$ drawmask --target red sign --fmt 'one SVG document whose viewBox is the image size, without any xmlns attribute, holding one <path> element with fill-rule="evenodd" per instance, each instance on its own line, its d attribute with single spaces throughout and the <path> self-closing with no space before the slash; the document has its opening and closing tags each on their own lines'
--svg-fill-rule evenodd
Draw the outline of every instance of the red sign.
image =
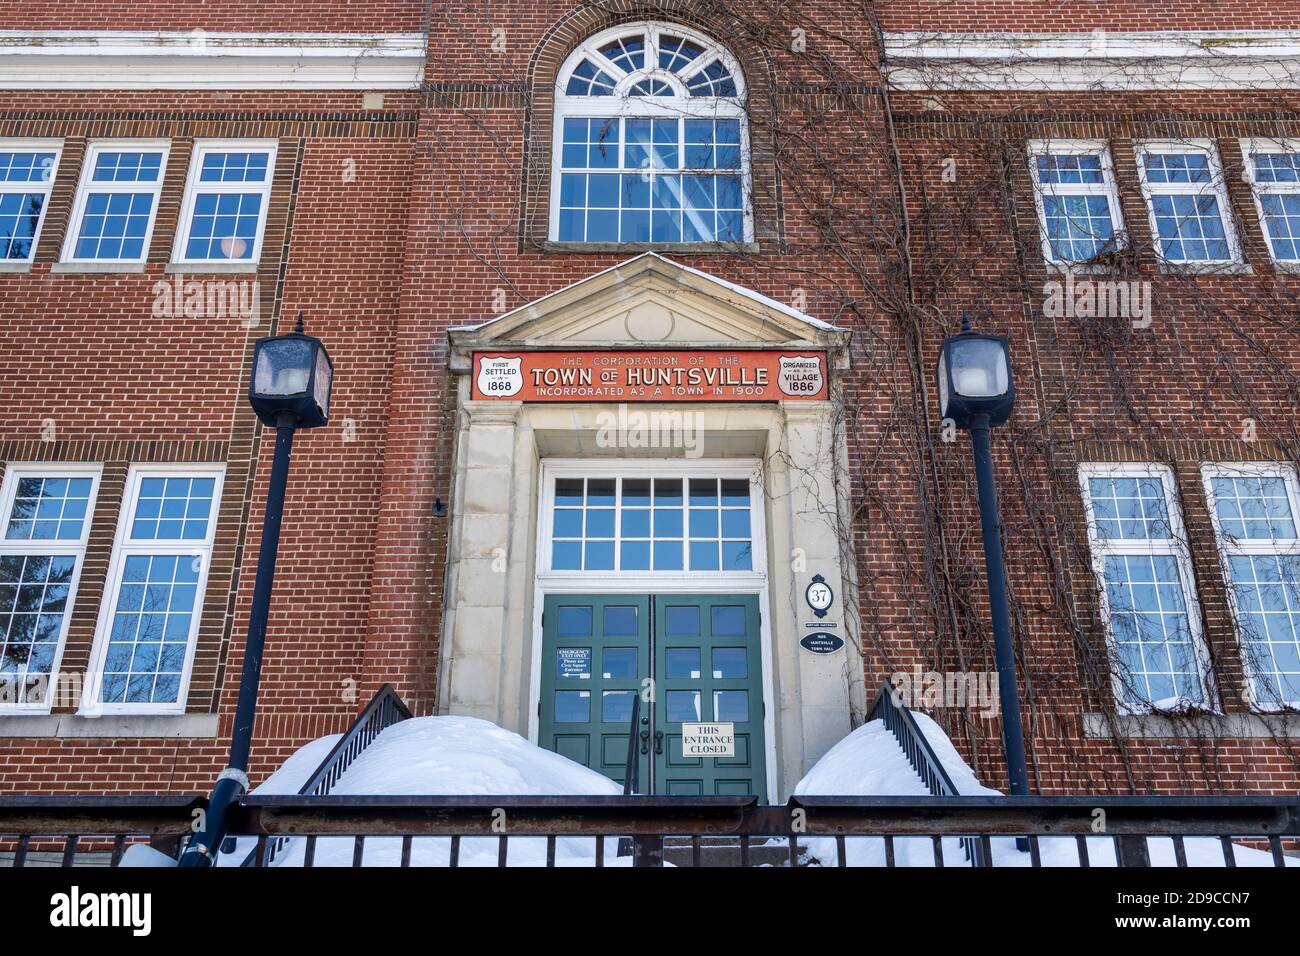
<svg viewBox="0 0 1300 956">
<path fill-rule="evenodd" d="M 535 402 L 738 401 L 825 400 L 829 393 L 825 352 L 772 350 L 754 351 L 647 350 L 643 351 L 532 351 L 473 353 L 472 399 Z"/>
</svg>

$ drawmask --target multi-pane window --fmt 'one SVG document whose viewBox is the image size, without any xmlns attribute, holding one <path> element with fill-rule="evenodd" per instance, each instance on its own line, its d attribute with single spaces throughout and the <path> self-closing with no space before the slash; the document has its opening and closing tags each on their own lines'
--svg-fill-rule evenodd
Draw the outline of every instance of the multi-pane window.
<svg viewBox="0 0 1300 956">
<path fill-rule="evenodd" d="M 56 174 L 60 151 L 59 143 L 42 143 L 27 141 L 0 141 L 0 260 L 32 260 L 35 251 L 45 210 Z"/>
<path fill-rule="evenodd" d="M 1138 156 L 1143 192 L 1148 204 L 1158 254 L 1162 259 L 1175 263 L 1206 263 L 1235 261 L 1237 257 L 1234 233 L 1227 217 L 1229 206 L 1225 184 L 1214 147 L 1211 143 L 1149 142 L 1138 145 Z"/>
<path fill-rule="evenodd" d="M 1251 183 L 1262 225 L 1273 259 L 1286 262 L 1300 261 L 1300 140 L 1247 140 L 1242 143 L 1246 169 L 1246 178 Z"/>
<path fill-rule="evenodd" d="M 166 145 L 128 143 L 93 143 L 88 150 L 63 259 L 70 261 L 141 262 L 146 258 L 169 151 Z"/>
<path fill-rule="evenodd" d="M 565 241 L 644 243 L 653 242 L 736 242 L 745 240 L 745 211 L 738 119 L 610 118 L 570 118 L 564 119 L 558 239 Z"/>
<path fill-rule="evenodd" d="M 1291 467 L 1253 464 L 1223 465 L 1204 465 L 1203 473 L 1245 664 L 1251 702 L 1264 709 L 1300 705 L 1300 504 L 1295 473 Z"/>
<path fill-rule="evenodd" d="M 567 96 L 614 96 L 627 91 L 647 78 L 666 91 L 663 95 L 709 98 L 730 98 L 740 95 L 739 73 L 731 59 L 723 50 L 702 37 L 670 25 L 649 24 L 607 31 L 590 40 L 571 56 L 560 73 L 559 89 Z"/>
<path fill-rule="evenodd" d="M 275 147 L 273 143 L 231 143 L 196 144 L 173 260 L 183 262 L 258 261 L 274 171 Z"/>
<path fill-rule="evenodd" d="M 221 486 L 219 470 L 160 470 L 142 467 L 131 470 L 96 646 L 95 673 L 87 705 L 111 710 L 164 712 L 184 709 L 184 697 L 211 550 Z"/>
<path fill-rule="evenodd" d="M 0 495 L 3 533 L 0 537 L 0 709 L 48 710 L 58 690 L 54 681 L 74 600 L 94 504 L 98 472 L 85 467 L 13 466 L 8 470 Z"/>
<path fill-rule="evenodd" d="M 692 477 L 559 477 L 555 478 L 549 547 L 551 571 L 670 571 L 751 571 L 757 568 L 753 552 L 754 528 L 751 482 L 746 478 Z"/>
<path fill-rule="evenodd" d="M 1172 473 L 1166 468 L 1152 465 L 1084 466 L 1080 470 L 1094 567 L 1101 587 L 1102 603 L 1113 659 L 1113 685 L 1122 707 L 1131 711 L 1211 706 L 1207 660 L 1201 636 L 1192 572 L 1173 489 Z"/>
<path fill-rule="evenodd" d="M 1068 263 L 1086 262 L 1117 247 L 1121 216 L 1113 171 L 1105 143 L 1048 141 L 1030 144 L 1030 155 L 1042 230 L 1044 254 L 1049 261 Z"/>
<path fill-rule="evenodd" d="M 747 195 L 747 136 L 739 71 L 727 53 L 702 38 L 670 26 L 651 24 L 605 31 L 576 51 L 561 69 L 558 84 L 552 186 L 551 238 L 566 242 L 609 243 L 686 243 L 745 242 L 752 233 Z"/>
</svg>

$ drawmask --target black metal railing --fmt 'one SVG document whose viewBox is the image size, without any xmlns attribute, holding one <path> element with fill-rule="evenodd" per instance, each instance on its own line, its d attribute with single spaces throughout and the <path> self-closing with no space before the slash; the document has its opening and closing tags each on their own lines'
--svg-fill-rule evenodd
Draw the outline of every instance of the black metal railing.
<svg viewBox="0 0 1300 956">
<path fill-rule="evenodd" d="M 0 867 L 61 866 L 118 866 L 127 847 L 143 843 L 177 859 L 183 838 L 193 832 L 195 822 L 207 805 L 206 797 L 159 795 L 149 796 L 0 796 Z"/>
<path fill-rule="evenodd" d="M 916 723 L 909 709 L 904 705 L 895 701 L 893 685 L 886 681 L 879 690 L 868 717 L 868 721 L 880 719 L 897 740 L 907 759 L 932 795 L 939 797 L 955 797 L 961 795 L 924 734 Z M 985 866 L 985 849 L 977 840 L 965 839 L 962 845 L 971 866 Z"/>
<path fill-rule="evenodd" d="M 322 796 L 330 793 L 334 786 L 352 763 L 384 729 L 413 716 L 391 684 L 383 684 L 342 737 L 299 791 L 300 794 Z"/>
<path fill-rule="evenodd" d="M 329 794 L 350 765 L 386 728 L 413 716 L 392 685 L 386 683 L 376 693 L 325 758 L 298 791 L 301 796 L 323 796 Z M 255 866 L 258 849 L 262 849 L 265 855 L 261 859 L 261 865 L 271 865 L 289 844 L 289 839 L 280 839 L 249 853 L 240 866 Z"/>
<path fill-rule="evenodd" d="M 603 866 L 616 860 L 616 841 L 629 839 L 634 866 L 940 866 L 964 861 L 959 840 L 974 839 L 982 848 L 981 866 L 1219 866 L 1300 864 L 1300 800 L 1293 797 L 797 797 L 780 806 L 760 805 L 754 797 L 568 796 L 250 796 L 232 813 L 230 833 L 257 841 L 254 865 L 265 865 L 272 842 L 292 838 L 292 852 L 282 854 L 278 866 L 556 865 Z M 174 846 L 204 801 L 172 797 L 0 797 L 0 859 L 19 867 L 32 866 L 38 850 L 49 865 L 116 865 L 125 847 L 140 842 Z M 1017 839 L 1028 843 L 1027 854 L 1015 850 Z"/>
<path fill-rule="evenodd" d="M 638 745 L 640 741 L 640 713 L 641 695 L 639 691 L 633 695 L 632 711 L 629 726 L 629 733 L 623 792 L 625 796 L 635 794 L 639 787 L 639 766 Z M 649 734 L 646 730 L 645 735 L 648 741 Z"/>
</svg>

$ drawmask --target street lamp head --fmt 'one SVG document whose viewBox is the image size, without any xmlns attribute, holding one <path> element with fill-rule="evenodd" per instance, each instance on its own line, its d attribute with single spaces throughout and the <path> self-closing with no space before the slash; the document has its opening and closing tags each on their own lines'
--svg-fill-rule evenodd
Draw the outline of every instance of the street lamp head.
<svg viewBox="0 0 1300 956">
<path fill-rule="evenodd" d="M 987 415 L 990 427 L 1003 424 L 1010 416 L 1015 401 L 1015 393 L 1007 337 L 981 334 L 966 327 L 960 334 L 946 338 L 943 343 L 938 364 L 938 385 L 941 416 L 954 422 L 959 427 L 967 429 L 977 415 Z"/>
<path fill-rule="evenodd" d="M 311 428 L 325 425 L 328 420 L 332 380 L 332 363 L 323 344 L 318 338 L 304 334 L 301 312 L 292 333 L 262 338 L 255 345 L 252 376 L 249 387 L 249 400 L 259 419 L 265 424 L 275 426 L 288 422 L 297 428 Z"/>
</svg>

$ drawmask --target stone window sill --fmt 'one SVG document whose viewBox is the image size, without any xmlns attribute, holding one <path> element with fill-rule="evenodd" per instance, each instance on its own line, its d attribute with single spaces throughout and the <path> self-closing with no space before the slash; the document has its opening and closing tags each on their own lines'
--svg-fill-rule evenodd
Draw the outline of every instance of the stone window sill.
<svg viewBox="0 0 1300 956">
<path fill-rule="evenodd" d="M 52 265 L 50 270 L 52 274 L 142 274 L 145 270 L 145 262 L 133 263 L 59 262 Z"/>
<path fill-rule="evenodd" d="M 1300 738 L 1300 714 L 1286 713 L 1235 713 L 1191 716 L 1177 718 L 1156 714 L 1130 715 L 1116 715 L 1113 719 L 1116 730 L 1124 739 L 1178 739 L 1182 738 L 1237 739 Z M 1111 734 L 1104 714 L 1084 714 L 1083 722 L 1085 738 L 1109 738 Z"/>
<path fill-rule="evenodd" d="M 100 717 L 89 717 L 73 714 L 0 714 L 0 738 L 148 738 L 167 739 L 190 738 L 216 738 L 218 728 L 218 714 L 195 713 L 178 715 L 115 715 Z"/>
<path fill-rule="evenodd" d="M 1049 276 L 1058 275 L 1062 277 L 1071 276 L 1081 277 L 1113 275 L 1119 272 L 1113 265 L 1047 261 L 1043 261 L 1044 270 Z"/>
<path fill-rule="evenodd" d="M 191 263 L 177 262 L 169 262 L 164 269 L 167 274 L 210 275 L 257 274 L 259 264 L 255 262 L 195 262 Z"/>
<path fill-rule="evenodd" d="M 759 252 L 759 246 L 757 242 L 741 243 L 617 243 L 561 242 L 548 240 L 540 244 L 543 251 L 551 253 L 590 254 L 597 253 L 627 253 L 634 254 L 654 251 L 667 255 L 676 254 L 751 254 Z"/>
<path fill-rule="evenodd" d="M 27 273 L 31 271 L 32 267 L 32 262 L 28 260 L 18 260 L 14 261 L 0 261 L 0 273 Z"/>
<path fill-rule="evenodd" d="M 1187 263 L 1161 262 L 1157 266 L 1160 274 L 1169 275 L 1213 276 L 1218 275 L 1230 276 L 1254 274 L 1254 269 L 1250 264 L 1237 262 L 1217 263 Z"/>
</svg>

